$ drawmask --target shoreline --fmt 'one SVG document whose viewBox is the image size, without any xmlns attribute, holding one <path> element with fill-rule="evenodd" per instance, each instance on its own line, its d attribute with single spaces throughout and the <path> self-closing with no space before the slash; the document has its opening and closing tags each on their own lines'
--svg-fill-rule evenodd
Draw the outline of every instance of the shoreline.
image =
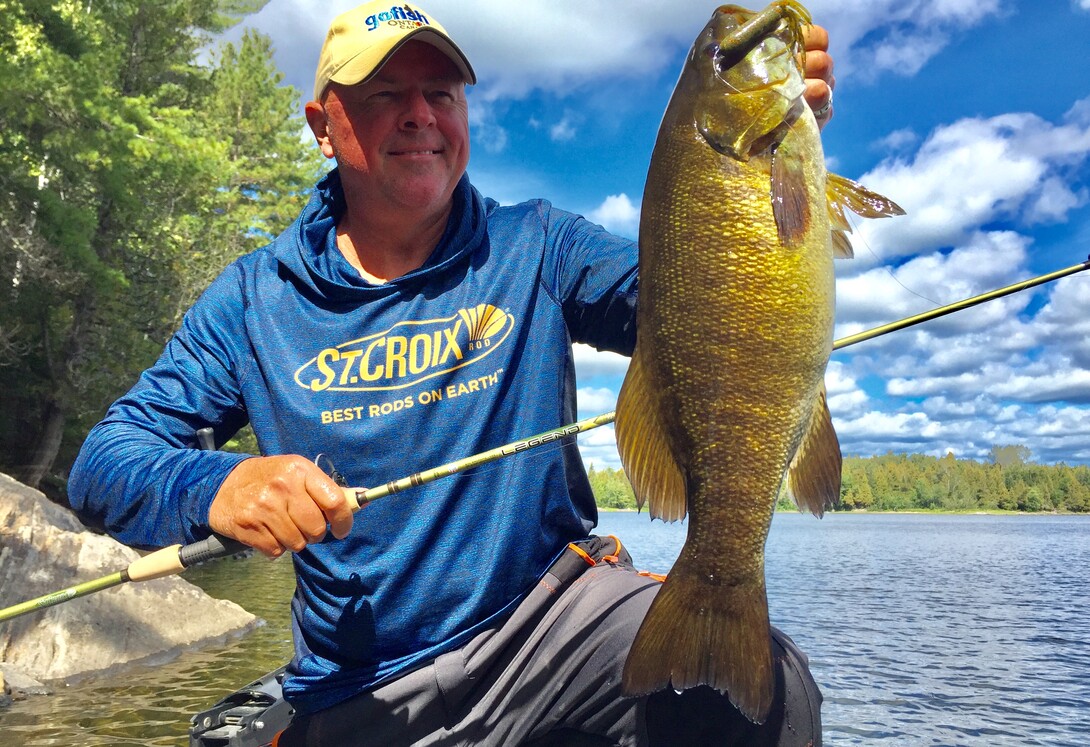
<svg viewBox="0 0 1090 747">
<path fill-rule="evenodd" d="M 886 510 L 855 509 L 847 511 L 839 510 L 827 510 L 824 515 L 936 515 L 983 516 L 1085 516 L 1090 517 L 1090 513 L 1065 511 L 1047 511 L 1033 512 L 997 509 L 968 509 L 962 510 L 942 509 L 928 510 L 922 509 L 900 510 Z M 597 506 L 597 510 L 601 513 L 646 513 L 646 509 L 620 508 Z M 789 508 L 776 508 L 775 513 L 794 514 L 803 514 L 808 513 L 793 507 Z"/>
</svg>

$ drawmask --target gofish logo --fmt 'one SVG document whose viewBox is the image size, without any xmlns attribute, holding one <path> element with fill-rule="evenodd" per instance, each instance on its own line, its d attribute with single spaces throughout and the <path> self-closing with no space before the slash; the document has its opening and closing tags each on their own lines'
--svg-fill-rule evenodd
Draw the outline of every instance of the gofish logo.
<svg viewBox="0 0 1090 747">
<path fill-rule="evenodd" d="M 364 20 L 369 31 L 374 31 L 383 23 L 399 26 L 406 28 L 418 27 L 430 24 L 426 16 L 418 10 L 413 9 L 406 3 L 404 6 L 392 6 L 390 10 L 369 16 Z"/>
<path fill-rule="evenodd" d="M 479 361 L 501 346 L 512 330 L 514 321 L 511 315 L 489 304 L 480 304 L 475 307 L 460 310 L 454 316 L 433 320 L 400 322 L 386 331 L 324 349 L 295 372 L 296 384 L 313 391 L 377 391 L 401 389 Z"/>
</svg>

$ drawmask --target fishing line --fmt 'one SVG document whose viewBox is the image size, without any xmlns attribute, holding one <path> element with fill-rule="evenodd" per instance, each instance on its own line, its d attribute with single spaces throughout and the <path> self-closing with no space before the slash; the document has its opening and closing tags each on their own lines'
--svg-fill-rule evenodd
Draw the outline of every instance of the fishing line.
<svg viewBox="0 0 1090 747">
<path fill-rule="evenodd" d="M 863 235 L 857 231 L 860 225 L 856 223 L 857 217 L 853 214 L 846 211 L 846 217 L 848 221 L 852 226 L 852 243 L 854 247 L 856 238 L 861 243 L 886 272 L 898 285 L 911 294 L 935 306 L 942 306 L 941 302 L 935 300 L 913 290 L 899 280 L 890 267 L 883 259 L 879 257 L 863 236 Z"/>
</svg>

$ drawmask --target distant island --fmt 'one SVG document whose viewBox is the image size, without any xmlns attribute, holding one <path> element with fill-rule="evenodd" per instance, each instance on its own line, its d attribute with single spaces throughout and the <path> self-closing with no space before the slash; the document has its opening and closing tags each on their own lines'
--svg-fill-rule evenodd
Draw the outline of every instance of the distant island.
<svg viewBox="0 0 1090 747">
<path fill-rule="evenodd" d="M 846 457 L 843 464 L 841 493 L 833 511 L 921 511 L 954 512 L 995 511 L 1090 513 L 1090 466 L 1042 465 L 1030 462 L 1030 450 L 1023 446 L 994 446 L 987 462 L 956 458 L 950 453 L 941 458 L 912 454 L 889 453 L 874 457 Z M 623 470 L 591 467 L 589 475 L 597 505 L 604 509 L 636 509 L 634 494 Z M 783 495 L 777 509 L 792 509 L 795 505 Z"/>
</svg>

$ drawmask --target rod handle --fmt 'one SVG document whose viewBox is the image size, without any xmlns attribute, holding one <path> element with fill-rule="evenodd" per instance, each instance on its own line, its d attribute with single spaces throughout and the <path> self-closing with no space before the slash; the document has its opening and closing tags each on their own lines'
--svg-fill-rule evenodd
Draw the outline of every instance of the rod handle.
<svg viewBox="0 0 1090 747">
<path fill-rule="evenodd" d="M 185 569 L 194 565 L 211 560 L 229 556 L 247 550 L 248 546 L 236 540 L 214 534 L 204 540 L 181 547 L 178 553 L 179 561 Z"/>
</svg>

